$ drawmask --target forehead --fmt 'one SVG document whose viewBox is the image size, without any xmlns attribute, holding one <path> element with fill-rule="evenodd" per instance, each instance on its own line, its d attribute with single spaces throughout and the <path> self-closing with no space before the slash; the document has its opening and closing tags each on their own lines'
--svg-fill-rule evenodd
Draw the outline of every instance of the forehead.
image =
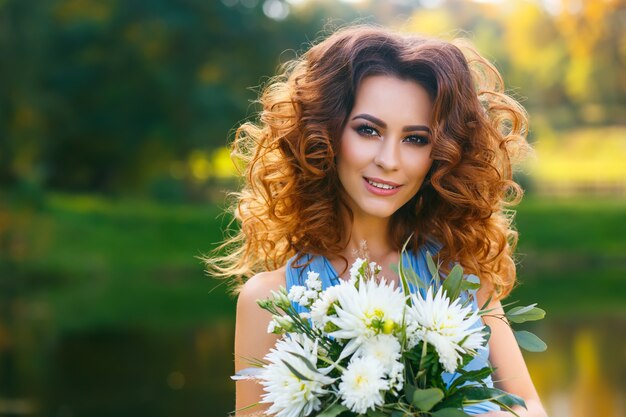
<svg viewBox="0 0 626 417">
<path fill-rule="evenodd" d="M 351 115 L 365 112 L 372 114 L 388 123 L 396 122 L 410 124 L 418 123 L 427 124 L 430 120 L 432 109 L 432 102 L 426 89 L 415 81 L 387 75 L 372 75 L 364 78 L 357 87 L 354 104 Z"/>
</svg>

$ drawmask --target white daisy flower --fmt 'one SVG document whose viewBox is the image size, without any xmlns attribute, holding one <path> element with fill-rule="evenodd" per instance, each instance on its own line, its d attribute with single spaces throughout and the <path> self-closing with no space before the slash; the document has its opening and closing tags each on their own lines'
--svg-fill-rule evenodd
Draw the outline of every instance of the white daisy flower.
<svg viewBox="0 0 626 417">
<path fill-rule="evenodd" d="M 441 287 L 433 297 L 432 288 L 429 288 L 425 299 L 417 294 L 411 295 L 412 305 L 407 311 L 407 321 L 408 347 L 411 348 L 423 340 L 435 347 L 441 362 L 447 372 L 454 372 L 460 362 L 462 353 L 475 354 L 477 349 L 482 348 L 484 344 L 484 338 L 482 332 L 484 326 L 475 324 L 480 320 L 477 312 L 472 310 L 471 306 L 462 307 L 459 298 L 451 302 Z"/>
<path fill-rule="evenodd" d="M 343 280 L 339 285 L 328 287 L 325 291 L 321 293 L 319 297 L 312 305 L 310 309 L 311 319 L 313 327 L 319 329 L 324 329 L 324 328 L 328 322 L 331 315 L 336 315 L 336 312 L 331 308 L 337 301 L 341 285 L 350 285 Z"/>
<path fill-rule="evenodd" d="M 359 414 L 365 414 L 369 408 L 382 405 L 384 401 L 383 392 L 389 388 L 388 381 L 384 378 L 385 374 L 385 370 L 380 362 L 373 358 L 367 357 L 360 357 L 352 360 L 341 377 L 341 381 L 338 386 L 341 403 L 350 409 L 350 410 Z"/>
<path fill-rule="evenodd" d="M 274 333 L 274 332 L 276 329 L 277 324 L 275 320 L 271 319 L 269 323 L 267 329 L 267 333 Z"/>
<path fill-rule="evenodd" d="M 360 270 L 363 265 L 366 261 L 367 260 L 358 257 L 352 265 L 349 272 L 350 274 L 350 279 L 351 281 L 355 281 L 361 277 L 361 273 Z"/>
<path fill-rule="evenodd" d="M 309 290 L 317 291 L 318 292 L 322 290 L 322 283 L 317 272 L 309 271 L 307 273 L 307 278 L 305 282 L 305 283 Z"/>
<path fill-rule="evenodd" d="M 268 333 L 283 334 L 287 332 L 290 332 L 294 330 L 294 322 L 292 318 L 288 315 L 284 315 L 280 316 L 274 315 L 268 325 L 267 332 Z"/>
<path fill-rule="evenodd" d="M 345 285 L 338 287 L 337 294 L 337 301 L 335 307 L 337 316 L 331 316 L 327 319 L 339 329 L 328 334 L 339 339 L 349 340 L 341 354 L 340 359 L 347 357 L 356 351 L 364 341 L 381 333 L 390 334 L 401 324 L 405 305 L 405 297 L 399 288 L 395 288 L 394 282 L 387 284 L 383 278 L 379 283 L 374 280 L 362 281 L 358 289 L 353 286 Z"/>
<path fill-rule="evenodd" d="M 319 294 L 318 290 L 313 290 L 307 287 L 303 286 L 292 286 L 289 291 L 287 297 L 291 302 L 295 302 L 307 308 L 318 298 Z M 317 287 L 318 284 L 313 280 L 310 282 Z M 318 280 L 320 288 L 321 288 L 321 281 Z M 309 282 L 307 279 L 307 283 Z"/>
<path fill-rule="evenodd" d="M 310 367 L 315 367 L 317 362 L 318 344 L 299 334 L 293 334 L 278 341 L 275 346 L 264 358 L 270 363 L 265 365 L 259 377 L 266 393 L 262 397 L 261 403 L 267 403 L 272 404 L 266 413 L 280 417 L 295 417 L 306 416 L 320 409 L 322 404 L 320 397 L 330 392 L 326 387 L 336 380 L 325 375 L 322 370 L 313 371 Z"/>
<path fill-rule="evenodd" d="M 306 287 L 302 286 L 295 285 L 290 288 L 288 295 L 288 299 L 292 302 L 299 302 L 299 300 L 303 297 L 305 290 L 306 292 Z"/>
</svg>

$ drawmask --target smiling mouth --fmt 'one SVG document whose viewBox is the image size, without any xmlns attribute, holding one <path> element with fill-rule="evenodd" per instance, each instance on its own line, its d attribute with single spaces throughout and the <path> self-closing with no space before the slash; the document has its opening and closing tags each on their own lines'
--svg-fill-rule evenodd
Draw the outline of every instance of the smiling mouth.
<svg viewBox="0 0 626 417">
<path fill-rule="evenodd" d="M 380 189 L 389 190 L 397 189 L 400 185 L 391 185 L 391 184 L 374 181 L 368 178 L 364 179 L 372 186 Z"/>
</svg>

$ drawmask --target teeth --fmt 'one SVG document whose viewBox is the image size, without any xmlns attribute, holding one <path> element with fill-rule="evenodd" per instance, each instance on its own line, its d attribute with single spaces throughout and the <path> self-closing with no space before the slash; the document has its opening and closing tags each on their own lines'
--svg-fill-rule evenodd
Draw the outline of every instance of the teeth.
<svg viewBox="0 0 626 417">
<path fill-rule="evenodd" d="M 397 188 L 397 187 L 386 184 L 378 183 L 367 179 L 367 180 L 369 184 L 378 188 L 385 189 L 393 189 Z"/>
</svg>

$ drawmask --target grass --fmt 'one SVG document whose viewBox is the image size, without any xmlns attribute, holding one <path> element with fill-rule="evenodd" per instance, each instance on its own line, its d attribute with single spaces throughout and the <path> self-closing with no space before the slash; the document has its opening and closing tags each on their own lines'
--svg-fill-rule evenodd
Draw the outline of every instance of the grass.
<svg viewBox="0 0 626 417">
<path fill-rule="evenodd" d="M 201 262 L 197 257 L 210 251 L 221 238 L 225 221 L 220 220 L 221 210 L 214 206 L 164 206 L 144 201 L 114 201 L 91 196 L 50 195 L 43 209 L 32 213 L 23 233 L 31 251 L 19 262 L 15 272 L 16 278 L 28 284 L 20 286 L 20 293 L 28 298 L 33 311 L 49 311 L 45 318 L 62 329 L 74 329 L 100 327 L 139 326 L 152 328 L 181 327 L 209 323 L 234 316 L 234 301 L 226 292 L 225 283 L 206 276 Z"/>
<path fill-rule="evenodd" d="M 516 226 L 520 233 L 518 251 L 520 258 L 518 277 L 520 283 L 509 297 L 513 300 L 519 299 L 523 303 L 539 302 L 553 316 L 602 316 L 615 315 L 626 318 L 626 297 L 621 289 L 626 277 L 626 241 L 623 237 L 626 233 L 626 201 L 589 199 L 544 200 L 529 198 L 518 207 Z"/>
<path fill-rule="evenodd" d="M 167 206 L 145 201 L 117 201 L 99 197 L 49 194 L 41 211 L 13 213 L 21 222 L 20 235 L 25 247 L 19 260 L 5 265 L 3 275 L 13 277 L 4 281 L 28 306 L 21 312 L 34 320 L 42 320 L 60 330 L 108 327 L 180 328 L 233 319 L 235 302 L 227 293 L 224 283 L 205 276 L 202 264 L 196 257 L 209 251 L 221 238 L 226 219 L 221 216 L 222 210 L 214 206 L 192 205 Z M 518 209 L 516 222 L 520 235 L 519 253 L 524 254 L 519 271 L 520 284 L 510 297 L 523 303 L 538 302 L 552 315 L 625 315 L 625 298 L 620 290 L 626 275 L 626 239 L 626 202 L 585 200 L 549 201 L 527 199 Z"/>
</svg>

